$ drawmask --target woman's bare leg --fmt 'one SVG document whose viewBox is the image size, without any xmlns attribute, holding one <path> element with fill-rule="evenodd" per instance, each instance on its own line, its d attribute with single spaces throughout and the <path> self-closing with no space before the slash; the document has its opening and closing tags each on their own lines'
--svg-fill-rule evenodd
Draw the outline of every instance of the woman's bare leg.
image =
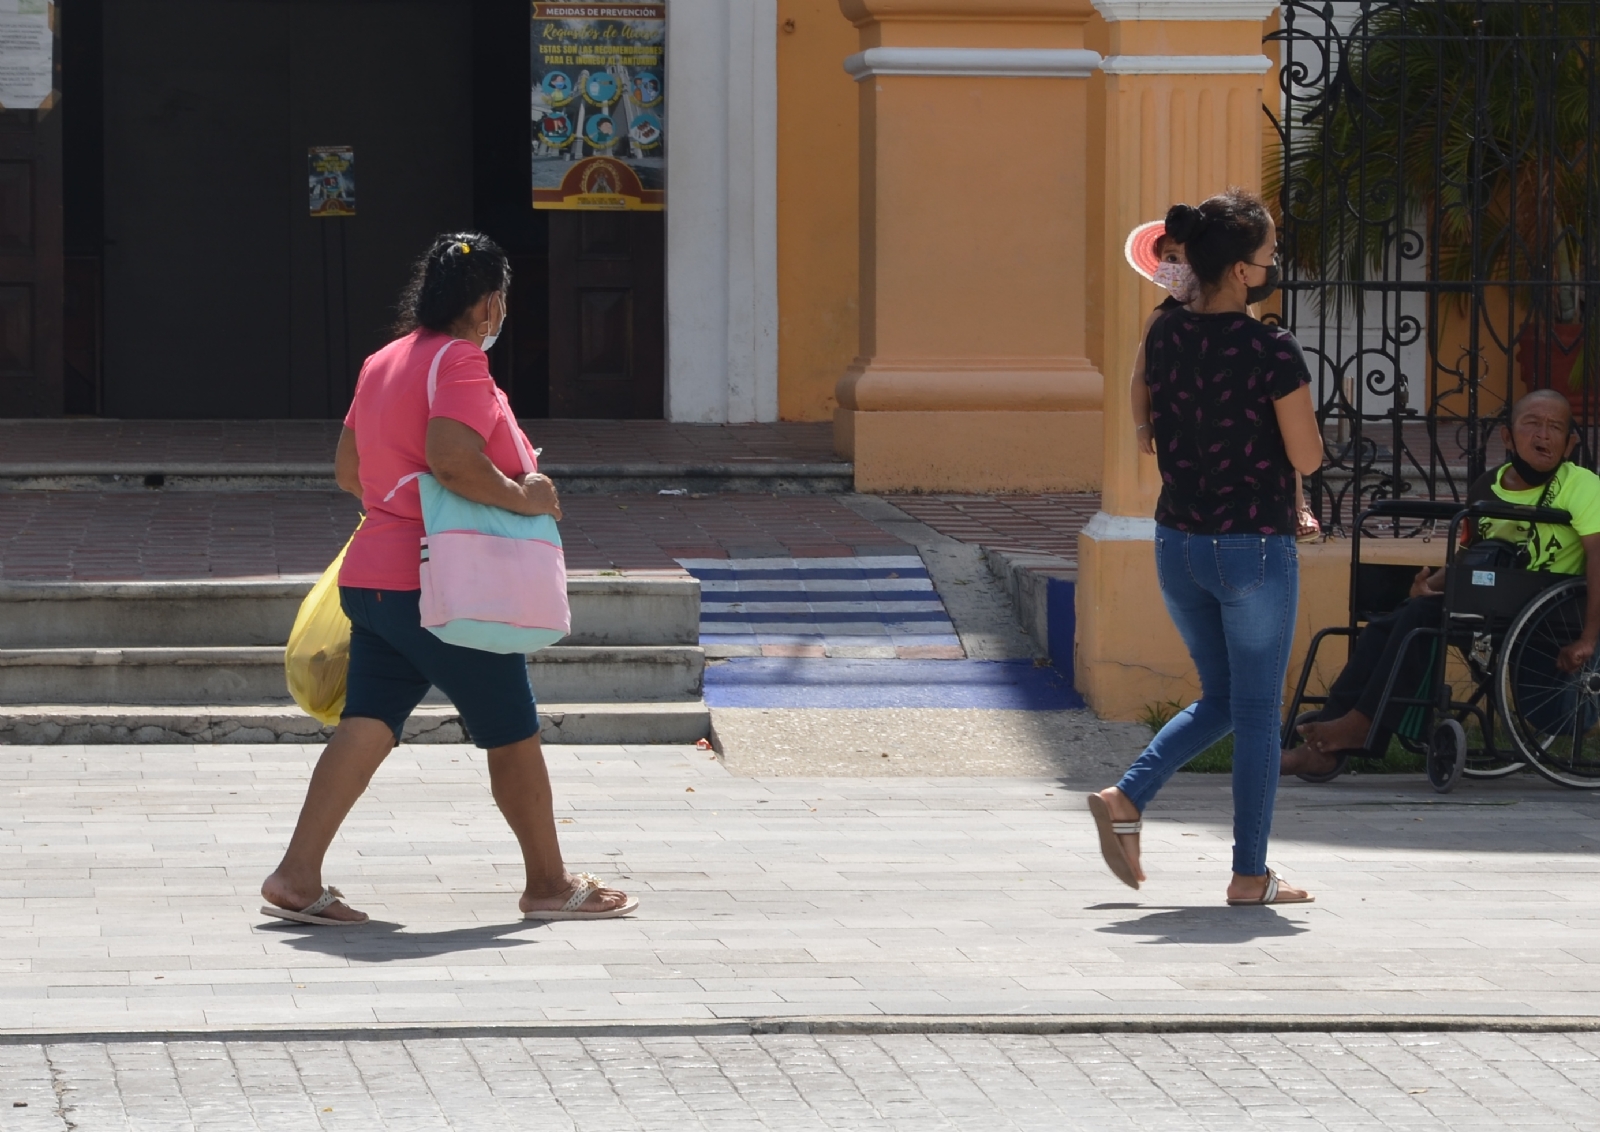
<svg viewBox="0 0 1600 1132">
<path fill-rule="evenodd" d="M 262 894 L 267 903 L 295 911 L 311 904 L 321 895 L 323 858 L 344 819 L 369 784 L 373 775 L 395 745 L 389 725 L 374 719 L 355 717 L 343 720 L 320 757 L 309 784 L 297 825 L 281 864 L 263 883 Z M 329 918 L 359 923 L 369 918 L 338 901 L 319 914 Z"/>
<path fill-rule="evenodd" d="M 564 867 L 553 815 L 553 795 L 538 736 L 517 743 L 488 750 L 488 765 L 493 796 L 523 851 L 527 887 L 518 905 L 523 913 L 561 909 L 571 895 L 575 883 Z M 620 907 L 627 899 L 625 892 L 603 887 L 593 892 L 580 909 L 594 913 Z"/>
</svg>

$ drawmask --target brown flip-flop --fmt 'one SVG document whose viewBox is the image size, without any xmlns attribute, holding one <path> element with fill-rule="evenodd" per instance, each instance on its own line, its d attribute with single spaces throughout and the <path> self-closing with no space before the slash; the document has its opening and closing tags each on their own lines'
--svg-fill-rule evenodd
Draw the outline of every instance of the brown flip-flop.
<svg viewBox="0 0 1600 1132">
<path fill-rule="evenodd" d="M 1094 818 L 1099 835 L 1102 856 L 1113 874 L 1126 885 L 1137 890 L 1140 884 L 1133 866 L 1120 840 L 1121 835 L 1138 835 L 1142 829 L 1142 821 L 1124 822 L 1114 821 L 1105 800 L 1098 794 L 1088 794 L 1087 799 L 1088 807 Z"/>
</svg>

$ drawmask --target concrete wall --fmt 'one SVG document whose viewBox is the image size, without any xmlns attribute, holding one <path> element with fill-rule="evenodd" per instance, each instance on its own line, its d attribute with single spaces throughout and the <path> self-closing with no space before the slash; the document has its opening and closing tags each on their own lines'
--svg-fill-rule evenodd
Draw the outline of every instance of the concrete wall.
<svg viewBox="0 0 1600 1132">
<path fill-rule="evenodd" d="M 669 0 L 668 64 L 673 149 L 667 175 L 667 418 L 674 421 L 711 422 L 771 421 L 778 415 L 777 170 L 776 0 Z"/>
<path fill-rule="evenodd" d="M 778 0 L 778 183 L 779 415 L 784 420 L 829 420 L 836 406 L 835 385 L 856 353 L 859 330 L 859 207 L 858 98 L 855 84 L 842 68 L 843 59 L 858 50 L 858 33 L 841 14 L 837 0 Z"/>
</svg>

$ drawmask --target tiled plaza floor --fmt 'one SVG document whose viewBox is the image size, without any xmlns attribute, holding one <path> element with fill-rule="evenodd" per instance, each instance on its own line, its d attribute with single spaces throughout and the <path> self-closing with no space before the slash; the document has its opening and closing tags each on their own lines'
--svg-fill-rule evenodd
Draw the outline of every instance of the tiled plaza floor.
<svg viewBox="0 0 1600 1132">
<path fill-rule="evenodd" d="M 490 796 L 482 752 L 458 746 L 402 747 L 389 757 L 334 844 L 325 875 L 375 921 L 350 930 L 298 926 L 260 916 L 258 886 L 283 851 L 319 747 L 9 747 L 0 759 L 0 1026 L 14 1033 L 456 1025 L 839 1016 L 1290 1016 L 1345 1017 L 1600 1017 L 1599 798 L 1530 779 L 1466 783 L 1442 799 L 1418 776 L 1363 776 L 1323 786 L 1287 782 L 1279 792 L 1269 863 L 1318 896 L 1315 904 L 1253 909 L 1224 906 L 1232 834 L 1227 776 L 1180 774 L 1147 812 L 1143 844 L 1150 881 L 1135 893 L 1108 875 L 1080 791 L 1105 784 L 1102 768 L 1069 765 L 1059 777 L 742 778 L 694 747 L 548 748 L 565 859 L 637 892 L 641 908 L 627 920 L 543 925 L 518 919 L 521 857 Z"/>
</svg>

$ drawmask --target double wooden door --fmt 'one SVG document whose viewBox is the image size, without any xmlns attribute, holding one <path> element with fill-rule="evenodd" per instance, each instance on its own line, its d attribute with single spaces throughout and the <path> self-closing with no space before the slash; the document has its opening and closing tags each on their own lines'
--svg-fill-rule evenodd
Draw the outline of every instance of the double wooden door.
<svg viewBox="0 0 1600 1132">
<path fill-rule="evenodd" d="M 34 111 L 0 111 L 0 417 L 55 416 L 62 412 L 63 235 L 61 181 L 61 112 L 56 108 L 42 114 Z"/>
<path fill-rule="evenodd" d="M 550 213 L 548 268 L 549 308 L 549 416 L 557 418 L 622 419 L 659 419 L 663 418 L 665 365 L 664 214 L 660 212 L 555 211 Z"/>
</svg>

